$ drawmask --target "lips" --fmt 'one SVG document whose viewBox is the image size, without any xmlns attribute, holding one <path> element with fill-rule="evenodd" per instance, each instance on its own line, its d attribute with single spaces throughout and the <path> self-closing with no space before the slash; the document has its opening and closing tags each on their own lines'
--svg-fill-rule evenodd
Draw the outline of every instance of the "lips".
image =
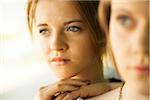
<svg viewBox="0 0 150 100">
<path fill-rule="evenodd" d="M 61 57 L 53 57 L 50 61 L 51 63 L 57 66 L 64 65 L 68 63 L 69 61 L 70 63 L 70 59 L 66 59 Z"/>
<path fill-rule="evenodd" d="M 146 74 L 149 75 L 149 70 L 150 72 L 149 66 L 143 66 L 139 65 L 141 66 L 136 66 L 135 69 L 138 73 L 142 74 Z"/>
</svg>

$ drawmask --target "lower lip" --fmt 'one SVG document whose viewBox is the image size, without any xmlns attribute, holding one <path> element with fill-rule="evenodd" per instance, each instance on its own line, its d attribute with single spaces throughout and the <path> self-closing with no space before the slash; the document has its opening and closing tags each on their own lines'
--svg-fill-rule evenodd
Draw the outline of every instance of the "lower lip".
<svg viewBox="0 0 150 100">
<path fill-rule="evenodd" d="M 69 63 L 69 60 L 65 61 L 54 61 L 50 63 L 54 65 L 57 66 L 63 66 Z"/>
<path fill-rule="evenodd" d="M 149 75 L 149 68 L 137 67 L 135 68 L 136 72 L 138 72 L 140 74 Z"/>
</svg>

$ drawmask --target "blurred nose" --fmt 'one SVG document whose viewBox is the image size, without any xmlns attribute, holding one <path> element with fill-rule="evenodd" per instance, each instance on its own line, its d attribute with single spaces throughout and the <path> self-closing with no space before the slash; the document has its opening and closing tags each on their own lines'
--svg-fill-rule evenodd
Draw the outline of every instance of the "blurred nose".
<svg viewBox="0 0 150 100">
<path fill-rule="evenodd" d="M 64 35 L 63 37 L 63 34 L 56 32 L 52 33 L 52 36 L 50 38 L 50 47 L 51 51 L 56 51 L 63 52 L 67 50 L 68 49 L 68 45 L 66 40 L 65 37 Z"/>
<path fill-rule="evenodd" d="M 144 25 L 140 26 L 139 27 L 136 31 L 132 39 L 134 40 L 132 40 L 133 46 L 133 48 L 132 49 L 135 54 L 140 53 L 148 55 L 149 53 L 149 22 L 147 21 Z"/>
</svg>

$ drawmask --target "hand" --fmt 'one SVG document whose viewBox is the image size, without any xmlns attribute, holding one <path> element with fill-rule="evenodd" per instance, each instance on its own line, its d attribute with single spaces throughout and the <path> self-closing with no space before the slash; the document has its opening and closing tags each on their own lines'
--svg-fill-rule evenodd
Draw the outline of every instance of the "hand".
<svg viewBox="0 0 150 100">
<path fill-rule="evenodd" d="M 57 100 L 74 100 L 78 98 L 79 97 L 84 98 L 88 98 L 99 95 L 108 91 L 112 89 L 110 83 L 94 83 L 96 84 L 84 85 L 80 87 L 80 88 L 69 93 L 65 93 L 60 95 L 55 99 Z"/>
<path fill-rule="evenodd" d="M 77 98 L 80 97 L 79 100 L 80 100 L 84 100 L 81 98 L 88 98 L 92 97 L 97 96 L 104 93 L 108 91 L 116 88 L 119 87 L 120 83 L 110 83 L 106 82 L 108 83 L 98 83 L 87 85 L 81 86 L 80 89 L 73 91 L 72 92 L 63 94 L 59 96 L 58 100 L 72 100 L 77 99 L 78 100 Z"/>
<path fill-rule="evenodd" d="M 55 96 L 55 100 L 62 100 L 62 97 L 66 96 L 69 92 L 72 92 L 79 89 L 81 86 L 84 86 L 90 83 L 87 81 L 86 83 L 84 80 L 84 82 L 78 79 L 64 79 L 62 80 L 61 80 L 58 82 L 52 85 L 44 86 L 40 88 L 35 99 L 36 100 L 52 100 Z"/>
</svg>

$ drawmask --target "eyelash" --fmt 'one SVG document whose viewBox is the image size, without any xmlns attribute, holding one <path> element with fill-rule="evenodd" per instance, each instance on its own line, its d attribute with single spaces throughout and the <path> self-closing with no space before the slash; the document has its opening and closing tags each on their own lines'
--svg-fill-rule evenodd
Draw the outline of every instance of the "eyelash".
<svg viewBox="0 0 150 100">
<path fill-rule="evenodd" d="M 41 29 L 39 30 L 39 34 L 43 35 L 47 35 L 49 32 L 49 30 L 45 28 L 46 29 Z"/>
<path fill-rule="evenodd" d="M 77 32 L 82 31 L 81 27 L 77 26 L 68 26 L 66 29 L 66 31 Z"/>
<path fill-rule="evenodd" d="M 68 32 L 78 32 L 82 31 L 81 27 L 77 26 L 68 26 L 68 28 L 67 26 L 65 30 Z M 39 34 L 43 36 L 47 36 L 49 33 L 49 29 L 45 28 L 41 29 L 39 29 Z"/>
</svg>

